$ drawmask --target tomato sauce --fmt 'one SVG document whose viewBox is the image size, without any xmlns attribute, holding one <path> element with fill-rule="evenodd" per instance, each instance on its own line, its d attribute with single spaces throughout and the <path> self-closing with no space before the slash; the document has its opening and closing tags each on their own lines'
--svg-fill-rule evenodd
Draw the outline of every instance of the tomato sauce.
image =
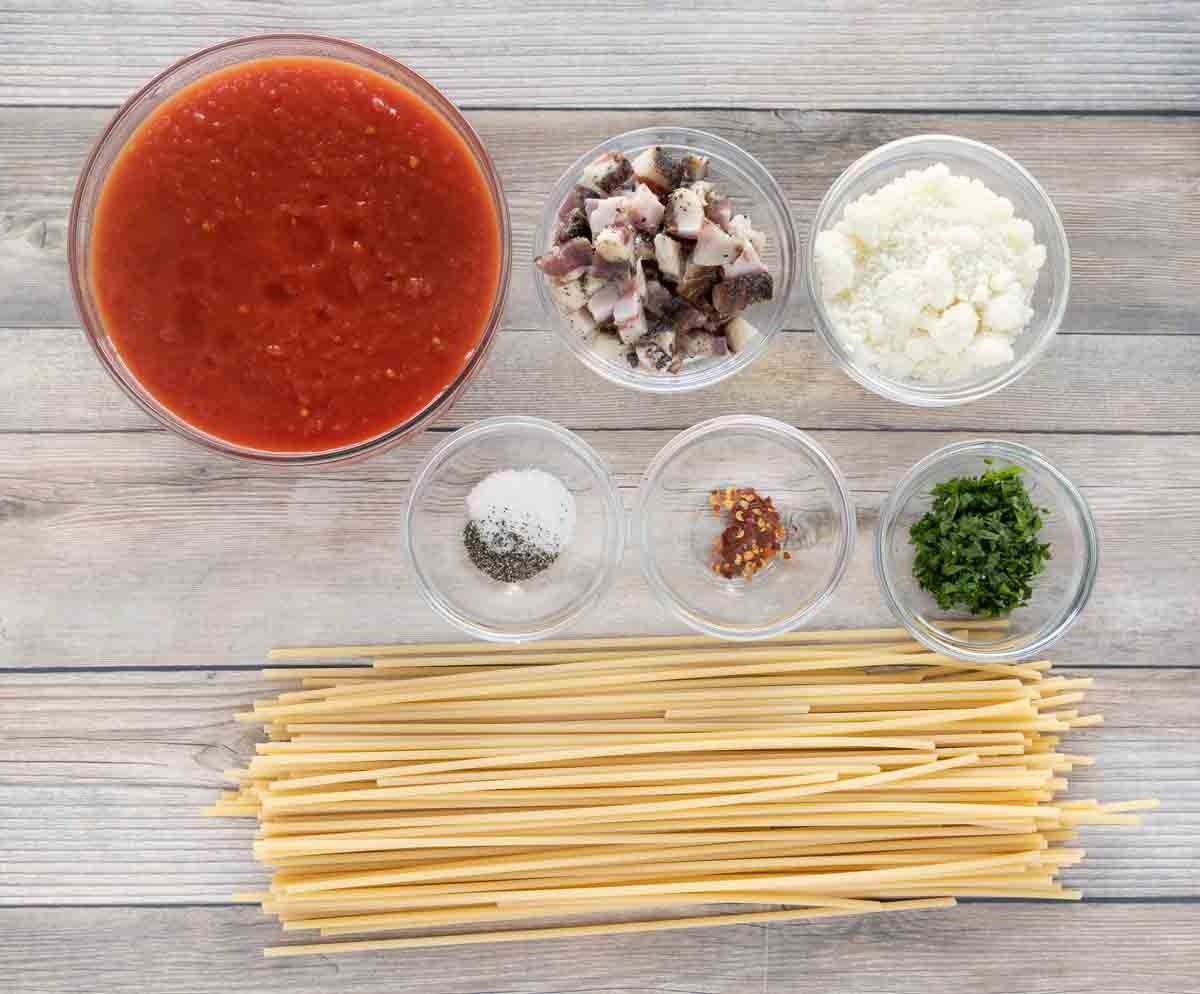
<svg viewBox="0 0 1200 994">
<path fill-rule="evenodd" d="M 501 235 L 491 190 L 465 142 L 439 113 L 397 83 L 346 62 L 315 58 L 277 58 L 246 63 L 205 77 L 177 94 L 147 119 L 124 147 L 101 192 L 92 239 L 92 281 L 106 330 L 129 369 L 156 399 L 191 425 L 232 443 L 270 451 L 320 451 L 362 441 L 393 428 L 425 408 L 457 376 L 479 343 L 495 299 L 501 264 Z"/>
</svg>

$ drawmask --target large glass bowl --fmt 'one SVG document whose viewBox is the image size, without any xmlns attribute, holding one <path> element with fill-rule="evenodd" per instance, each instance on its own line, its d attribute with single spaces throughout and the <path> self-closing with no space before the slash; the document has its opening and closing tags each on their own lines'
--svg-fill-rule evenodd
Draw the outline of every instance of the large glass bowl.
<svg viewBox="0 0 1200 994">
<path fill-rule="evenodd" d="M 638 496 L 635 527 L 644 578 L 659 601 L 687 625 L 700 632 L 722 638 L 746 640 L 770 637 L 794 629 L 829 601 L 845 573 L 852 552 L 856 526 L 855 512 L 842 475 L 826 451 L 806 434 L 781 422 L 757 416 L 727 416 L 706 421 L 678 435 L 657 454 L 645 473 Z M 749 580 L 726 580 L 711 570 L 713 544 L 725 525 L 724 515 L 715 516 L 708 500 L 712 491 L 729 487 L 753 487 L 764 497 L 772 497 L 787 533 L 782 545 L 790 560 L 779 556 Z"/>
<path fill-rule="evenodd" d="M 976 400 L 994 393 L 1021 377 L 1047 348 L 1062 321 L 1068 301 L 1070 277 L 1070 253 L 1065 231 L 1053 203 L 1038 182 L 1012 158 L 986 144 L 949 135 L 921 135 L 894 141 L 872 151 L 849 166 L 826 193 L 813 220 L 802 266 L 814 317 L 815 328 L 839 364 L 861 385 L 888 399 L 916 406 L 944 407 Z M 907 171 L 923 169 L 944 162 L 953 174 L 979 179 L 996 194 L 1011 200 L 1015 214 L 1033 224 L 1036 242 L 1046 247 L 1047 259 L 1040 271 L 1031 304 L 1035 314 L 1028 328 L 1013 341 L 1014 361 L 1004 366 L 980 370 L 973 376 L 943 385 L 930 385 L 892 378 L 860 360 L 840 337 L 824 303 L 815 260 L 815 245 L 818 235 L 842 219 L 846 206 L 865 194 L 873 193 Z"/>
<path fill-rule="evenodd" d="M 329 37 L 301 34 L 277 34 L 248 37 L 220 44 L 191 55 L 163 72 L 128 100 L 105 129 L 85 163 L 75 193 L 69 221 L 69 270 L 74 297 L 86 336 L 103 366 L 127 395 L 160 424 L 191 441 L 229 456 L 282 464 L 311 464 L 347 460 L 382 451 L 422 430 L 447 409 L 481 367 L 499 327 L 509 285 L 511 229 L 506 202 L 498 175 L 480 138 L 451 102 L 424 78 L 389 57 L 353 43 Z M 457 376 L 420 413 L 374 437 L 328 450 L 292 452 L 263 450 L 236 444 L 189 424 L 151 394 L 126 365 L 104 325 L 93 291 L 90 252 L 94 215 L 106 179 L 126 142 L 149 116 L 180 90 L 215 71 L 245 62 L 284 56 L 318 57 L 339 60 L 374 71 L 410 90 L 454 127 L 472 154 L 490 192 L 501 241 L 501 267 L 491 311 L 477 346 Z"/>
<path fill-rule="evenodd" d="M 518 642 L 542 638 L 565 628 L 598 602 L 614 579 L 623 555 L 626 529 L 622 500 L 604 463 L 592 447 L 570 431 L 548 421 L 530 417 L 508 416 L 486 419 L 453 433 L 433 452 L 416 479 L 405 513 L 403 528 L 420 591 L 436 612 L 472 636 L 495 641 Z M 575 498 L 576 521 L 574 539 L 547 570 L 522 583 L 503 583 L 489 578 L 472 563 L 464 546 L 464 530 L 468 522 L 466 500 L 473 487 L 494 471 L 536 468 L 558 477 Z"/>
<path fill-rule="evenodd" d="M 883 505 L 875 538 L 874 564 L 883 594 L 894 615 L 918 640 L 934 651 L 973 661 L 1010 661 L 1036 655 L 1060 637 L 1075 623 L 1090 597 L 1099 567 L 1099 545 L 1095 523 L 1087 502 L 1071 482 L 1039 453 L 1023 445 L 997 440 L 981 440 L 949 444 L 917 463 L 898 484 Z M 1039 539 L 1050 544 L 1052 558 L 1044 564 L 1044 572 L 1034 580 L 1030 605 L 1011 612 L 1006 630 L 956 630 L 953 619 L 970 615 L 939 610 L 931 596 L 921 589 L 913 576 L 914 548 L 908 539 L 912 525 L 930 509 L 932 487 L 953 477 L 976 476 L 990 469 L 1018 465 L 1034 506 L 1047 509 Z"/>
<path fill-rule="evenodd" d="M 548 196 L 534 243 L 534 258 L 553 244 L 560 206 L 575 187 L 584 167 L 599 155 L 618 149 L 631 159 L 644 149 L 658 145 L 680 157 L 692 152 L 709 157 L 709 178 L 733 201 L 736 212 L 750 217 L 755 227 L 766 235 L 767 249 L 763 258 L 774 280 L 773 297 L 742 312 L 760 333 L 758 339 L 742 351 L 723 356 L 688 360 L 677 374 L 650 374 L 602 356 L 568 326 L 550 296 L 543 274 L 530 262 L 530 269 L 543 313 L 569 350 L 586 366 L 609 381 L 637 390 L 655 393 L 681 393 L 716 384 L 750 365 L 768 350 L 771 339 L 783 328 L 795 277 L 795 230 L 783 192 L 769 172 L 745 150 L 715 135 L 689 128 L 654 127 L 627 132 L 612 138 L 584 153 L 563 173 Z"/>
</svg>

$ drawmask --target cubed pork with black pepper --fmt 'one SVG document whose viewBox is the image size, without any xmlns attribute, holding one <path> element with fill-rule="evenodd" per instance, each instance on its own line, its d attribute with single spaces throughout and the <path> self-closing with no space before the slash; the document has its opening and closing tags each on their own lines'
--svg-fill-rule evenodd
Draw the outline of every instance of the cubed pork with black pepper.
<svg viewBox="0 0 1200 994">
<path fill-rule="evenodd" d="M 645 307 L 651 313 L 661 315 L 665 313 L 675 299 L 668 289 L 658 280 L 646 279 Z"/>
<path fill-rule="evenodd" d="M 706 266 L 698 264 L 692 259 L 686 266 L 684 272 L 677 285 L 677 293 L 694 304 L 708 301 L 711 289 L 722 279 L 722 272 L 720 266 Z"/>
<path fill-rule="evenodd" d="M 727 279 L 751 273 L 758 272 L 767 273 L 768 269 L 759 256 L 753 244 L 747 241 L 742 243 L 738 255 L 733 262 L 723 265 L 723 275 Z"/>
<path fill-rule="evenodd" d="M 756 303 L 771 299 L 773 291 L 773 282 L 768 272 L 753 272 L 724 280 L 712 288 L 712 304 L 720 315 L 731 318 Z"/>
<path fill-rule="evenodd" d="M 659 230 L 665 211 L 665 206 L 649 186 L 640 182 L 634 194 L 627 198 L 626 209 L 634 225 L 639 229 L 652 235 Z"/>
<path fill-rule="evenodd" d="M 663 233 L 658 233 L 654 239 L 655 258 L 660 272 L 664 277 L 673 280 L 679 280 L 683 275 L 686 262 L 686 255 L 684 247 L 678 241 Z"/>
<path fill-rule="evenodd" d="M 582 208 L 575 208 L 559 223 L 556 229 L 555 239 L 557 243 L 564 243 L 577 238 L 589 238 L 592 234 L 586 213 Z"/>
<path fill-rule="evenodd" d="M 661 320 L 680 332 L 704 327 L 707 322 L 705 312 L 680 297 L 672 297 L 658 312 Z"/>
<path fill-rule="evenodd" d="M 630 163 L 621 151 L 611 151 L 600 156 L 585 166 L 577 185 L 595 192 L 606 195 L 622 187 L 629 180 L 633 173 Z"/>
<path fill-rule="evenodd" d="M 595 321 L 600 323 L 612 320 L 616 303 L 621 296 L 620 287 L 615 283 L 607 282 L 588 299 L 587 306 Z"/>
<path fill-rule="evenodd" d="M 681 239 L 694 240 L 699 236 L 705 219 L 703 200 L 694 192 L 687 188 L 680 188 L 672 192 L 668 198 L 664 218 L 664 229 L 668 235 Z"/>
<path fill-rule="evenodd" d="M 574 279 L 585 273 L 591 265 L 594 257 L 594 247 L 586 237 L 576 237 L 564 243 L 555 245 L 547 252 L 535 259 L 535 264 L 539 270 L 549 278 L 559 280 Z"/>
<path fill-rule="evenodd" d="M 654 190 L 663 193 L 673 190 L 679 183 L 681 175 L 681 165 L 667 152 L 659 146 L 654 146 L 643 151 L 634 158 L 632 165 L 633 172 L 637 179 Z"/>
<path fill-rule="evenodd" d="M 625 344 L 633 344 L 646 334 L 647 328 L 642 300 L 637 296 L 635 283 L 631 282 L 623 289 L 614 306 L 613 315 L 618 335 Z"/>
<path fill-rule="evenodd" d="M 749 347 L 759 334 L 741 312 L 773 295 L 772 277 L 763 260 L 767 240 L 746 215 L 735 214 L 734 204 L 709 177 L 709 160 L 698 154 L 677 156 L 656 145 L 629 159 L 616 150 L 589 161 L 576 186 L 560 207 L 551 247 L 535 261 L 566 326 L 608 361 L 625 363 L 644 374 L 675 374 L 687 363 L 709 361 Z"/>
<path fill-rule="evenodd" d="M 596 254 L 602 259 L 610 263 L 629 262 L 633 259 L 634 232 L 632 226 L 618 223 L 605 227 L 595 236 L 594 243 Z"/>
<path fill-rule="evenodd" d="M 588 301 L 581 282 L 578 278 L 569 280 L 552 280 L 549 284 L 550 295 L 555 304 L 564 316 L 585 307 Z"/>
<path fill-rule="evenodd" d="M 606 228 L 617 223 L 625 223 L 627 219 L 627 198 L 620 195 L 604 198 L 588 198 L 583 205 L 589 224 L 590 232 L 593 238 Z"/>
<path fill-rule="evenodd" d="M 708 173 L 709 157 L 693 153 L 683 157 L 682 165 L 683 179 L 688 183 L 704 180 Z"/>
<path fill-rule="evenodd" d="M 675 354 L 675 331 L 667 329 L 662 329 L 641 338 L 635 345 L 639 368 L 652 373 L 662 373 L 667 371 L 671 364 Z"/>
<path fill-rule="evenodd" d="M 716 196 L 706 200 L 706 216 L 712 221 L 724 229 L 727 229 L 732 220 L 734 208 L 731 199 L 725 196 Z"/>
<path fill-rule="evenodd" d="M 738 241 L 722 229 L 718 224 L 706 219 L 703 223 L 690 261 L 692 265 L 703 266 L 722 266 L 733 262 L 738 255 L 741 247 Z"/>
<path fill-rule="evenodd" d="M 739 240 L 752 244 L 756 252 L 760 255 L 764 254 L 766 250 L 766 237 L 764 233 L 754 228 L 750 218 L 740 214 L 732 217 L 726 226 L 729 233 Z"/>
<path fill-rule="evenodd" d="M 686 358 L 700 358 L 725 355 L 727 351 L 727 344 L 725 336 L 719 333 L 702 329 L 697 329 L 685 332 L 678 336 L 678 349 Z"/>
</svg>

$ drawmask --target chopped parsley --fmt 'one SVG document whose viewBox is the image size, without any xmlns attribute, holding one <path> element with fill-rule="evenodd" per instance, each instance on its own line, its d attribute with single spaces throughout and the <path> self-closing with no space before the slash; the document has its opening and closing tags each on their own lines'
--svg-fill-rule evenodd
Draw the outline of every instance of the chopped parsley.
<svg viewBox="0 0 1200 994">
<path fill-rule="evenodd" d="M 1045 561 L 1051 558 L 1050 545 L 1037 541 L 1047 509 L 1034 507 L 1022 479 L 1020 467 L 1010 465 L 1001 469 L 989 469 L 979 477 L 957 477 L 934 486 L 932 508 L 910 529 L 910 541 L 917 549 L 912 573 L 922 588 L 933 596 L 941 610 L 965 610 L 976 616 L 996 617 L 1028 604 L 1033 593 L 1032 580 L 1042 572 Z"/>
</svg>

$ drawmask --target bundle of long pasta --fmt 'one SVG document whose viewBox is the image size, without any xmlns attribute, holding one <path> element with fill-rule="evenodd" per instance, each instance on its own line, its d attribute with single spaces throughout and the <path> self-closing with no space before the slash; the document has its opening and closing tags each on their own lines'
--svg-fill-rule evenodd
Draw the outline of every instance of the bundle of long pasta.
<svg viewBox="0 0 1200 994">
<path fill-rule="evenodd" d="M 936 655 L 894 630 L 794 634 L 746 647 L 688 637 L 548 642 L 537 646 L 423 645 L 277 650 L 274 658 L 374 657 L 372 665 L 266 670 L 269 678 L 301 680 L 303 689 L 279 694 L 238 718 L 264 724 L 269 737 L 210 814 L 257 817 L 255 856 L 274 869 L 268 892 L 237 895 L 280 917 L 286 930 L 315 929 L 323 937 L 399 931 L 401 936 L 267 948 L 266 955 L 293 955 L 799 919 L 952 905 L 959 895 L 1078 899 L 1057 877 L 1084 854 L 1065 845 L 1081 824 L 1131 824 L 1150 801 L 1058 800 L 1071 770 L 1091 760 L 1057 750 L 1062 733 L 1102 721 L 1077 709 L 1091 680 L 1052 676 L 1049 663 L 971 664 Z M 463 927 L 605 913 L 627 917 L 667 906 L 723 905 L 730 913 L 467 931 Z"/>
</svg>

